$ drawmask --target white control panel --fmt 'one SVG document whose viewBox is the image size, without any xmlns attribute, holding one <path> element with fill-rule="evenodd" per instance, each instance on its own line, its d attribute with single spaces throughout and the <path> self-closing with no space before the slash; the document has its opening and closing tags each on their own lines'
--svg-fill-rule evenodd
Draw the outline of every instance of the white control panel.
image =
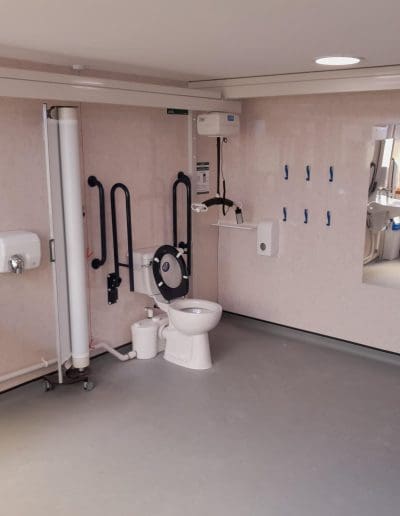
<svg viewBox="0 0 400 516">
<path fill-rule="evenodd" d="M 257 228 L 257 252 L 259 255 L 270 256 L 275 256 L 278 254 L 279 246 L 279 225 L 277 220 L 269 219 L 259 222 Z"/>
</svg>

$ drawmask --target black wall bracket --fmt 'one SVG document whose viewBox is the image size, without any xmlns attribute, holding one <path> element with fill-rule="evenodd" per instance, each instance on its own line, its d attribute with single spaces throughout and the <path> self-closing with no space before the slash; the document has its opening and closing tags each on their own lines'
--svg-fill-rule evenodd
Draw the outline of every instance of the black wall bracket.
<svg viewBox="0 0 400 516">
<path fill-rule="evenodd" d="M 115 304 L 118 300 L 118 289 L 121 283 L 121 278 L 117 277 L 118 276 L 114 273 L 110 273 L 107 277 L 107 288 L 108 300 L 108 304 Z"/>
</svg>

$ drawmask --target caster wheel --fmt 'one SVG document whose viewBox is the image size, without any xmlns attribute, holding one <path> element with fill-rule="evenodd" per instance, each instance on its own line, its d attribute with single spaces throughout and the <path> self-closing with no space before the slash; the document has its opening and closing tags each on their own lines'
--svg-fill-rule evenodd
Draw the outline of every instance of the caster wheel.
<svg viewBox="0 0 400 516">
<path fill-rule="evenodd" d="M 93 390 L 95 386 L 93 382 L 91 381 L 86 381 L 84 382 L 83 383 L 83 388 L 85 391 L 89 391 Z"/>
<path fill-rule="evenodd" d="M 46 392 L 50 391 L 54 389 L 54 385 L 51 384 L 48 380 L 44 380 L 42 384 L 43 388 L 44 391 Z"/>
</svg>

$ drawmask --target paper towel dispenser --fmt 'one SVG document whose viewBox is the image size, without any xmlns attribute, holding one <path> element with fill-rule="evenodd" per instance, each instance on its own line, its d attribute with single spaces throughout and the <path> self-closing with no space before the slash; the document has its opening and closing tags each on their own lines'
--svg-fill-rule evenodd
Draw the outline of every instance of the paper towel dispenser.
<svg viewBox="0 0 400 516">
<path fill-rule="evenodd" d="M 41 254 L 40 239 L 36 233 L 25 231 L 6 231 L 0 233 L 0 273 L 12 272 L 19 274 L 25 270 L 37 268 L 40 264 Z"/>
</svg>

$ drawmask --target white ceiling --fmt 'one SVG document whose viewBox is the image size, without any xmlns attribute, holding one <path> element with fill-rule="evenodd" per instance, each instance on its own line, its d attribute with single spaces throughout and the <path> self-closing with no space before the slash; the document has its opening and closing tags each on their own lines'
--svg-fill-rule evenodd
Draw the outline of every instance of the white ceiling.
<svg viewBox="0 0 400 516">
<path fill-rule="evenodd" d="M 151 75 L 182 80 L 235 77 L 311 71 L 324 69 L 312 62 L 316 56 L 342 54 L 366 57 L 361 66 L 370 66 L 400 64 L 400 0 L 130 0 L 0 0 L 0 56 L 28 59 L 56 64 L 82 63 L 94 68 Z"/>
</svg>

